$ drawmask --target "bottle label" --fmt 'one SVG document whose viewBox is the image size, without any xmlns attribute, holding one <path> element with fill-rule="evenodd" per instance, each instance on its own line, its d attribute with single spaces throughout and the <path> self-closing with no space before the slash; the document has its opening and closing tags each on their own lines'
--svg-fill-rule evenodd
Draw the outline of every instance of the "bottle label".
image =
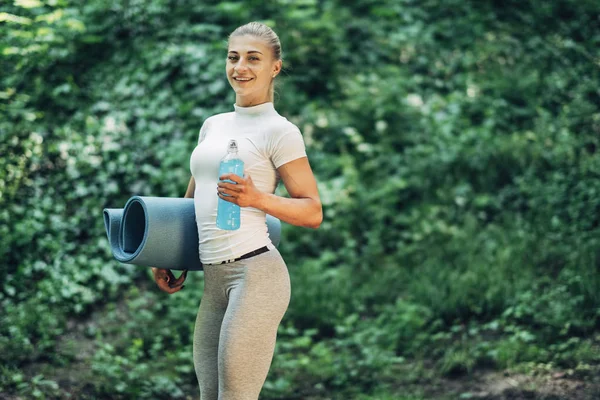
<svg viewBox="0 0 600 400">
<path fill-rule="evenodd" d="M 234 230 L 239 229 L 241 217 L 240 208 L 238 205 L 219 198 L 218 201 L 217 217 L 216 224 L 218 228 L 228 230 Z M 219 171 L 219 178 L 225 174 L 234 174 L 243 177 L 244 169 L 244 163 L 239 157 L 237 153 L 237 144 L 235 140 L 231 140 L 228 147 L 228 154 L 221 160 Z M 227 179 L 222 181 L 225 182 L 236 184 L 234 181 Z M 226 194 L 222 194 L 225 196 L 230 196 Z"/>
</svg>

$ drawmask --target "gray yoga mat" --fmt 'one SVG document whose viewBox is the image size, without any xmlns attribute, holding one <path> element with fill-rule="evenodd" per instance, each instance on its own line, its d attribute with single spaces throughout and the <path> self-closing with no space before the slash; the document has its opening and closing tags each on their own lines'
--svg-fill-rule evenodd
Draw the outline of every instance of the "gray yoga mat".
<svg viewBox="0 0 600 400">
<path fill-rule="evenodd" d="M 106 232 L 113 255 L 119 262 L 151 267 L 166 268 L 176 270 L 202 270 L 202 266 L 199 256 L 197 227 L 195 217 L 194 200 L 189 198 L 176 198 L 133 196 L 128 200 L 123 209 L 104 208 L 103 213 Z M 267 214 L 267 223 L 269 236 L 274 245 L 278 246 L 280 241 L 281 227 L 280 220 Z"/>
</svg>

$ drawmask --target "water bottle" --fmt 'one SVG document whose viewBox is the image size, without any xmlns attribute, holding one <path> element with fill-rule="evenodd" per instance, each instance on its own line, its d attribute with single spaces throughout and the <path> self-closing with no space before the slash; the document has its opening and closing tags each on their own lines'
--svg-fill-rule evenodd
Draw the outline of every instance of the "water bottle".
<svg viewBox="0 0 600 400">
<path fill-rule="evenodd" d="M 240 207 L 237 205 L 219 198 L 218 201 L 218 206 L 216 224 L 219 229 L 228 230 L 235 230 L 240 228 Z M 238 152 L 238 148 L 236 140 L 230 140 L 228 146 L 227 153 L 222 159 L 220 163 L 219 173 L 219 177 L 227 173 L 233 173 L 243 178 L 244 163 L 239 157 Z M 236 183 L 230 180 L 224 180 L 223 182 Z"/>
</svg>

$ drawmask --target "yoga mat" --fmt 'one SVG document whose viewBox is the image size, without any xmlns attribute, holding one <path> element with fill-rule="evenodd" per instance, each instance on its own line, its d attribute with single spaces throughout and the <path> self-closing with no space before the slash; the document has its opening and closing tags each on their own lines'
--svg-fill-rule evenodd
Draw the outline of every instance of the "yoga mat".
<svg viewBox="0 0 600 400">
<path fill-rule="evenodd" d="M 177 270 L 202 270 L 202 266 L 199 256 L 197 227 L 195 217 L 194 200 L 189 198 L 176 198 L 133 196 L 128 200 L 123 209 L 106 208 L 103 210 L 105 229 L 114 258 L 123 263 Z M 274 245 L 278 246 L 280 241 L 281 225 L 279 220 L 273 216 L 267 215 L 267 223 L 269 236 Z"/>
</svg>

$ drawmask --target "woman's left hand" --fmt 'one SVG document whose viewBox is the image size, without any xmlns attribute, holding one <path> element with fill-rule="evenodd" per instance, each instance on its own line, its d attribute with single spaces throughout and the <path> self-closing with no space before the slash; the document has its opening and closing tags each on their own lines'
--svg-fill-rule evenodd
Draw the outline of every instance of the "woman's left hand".
<svg viewBox="0 0 600 400">
<path fill-rule="evenodd" d="M 240 206 L 241 207 L 253 207 L 258 203 L 261 193 L 254 184 L 251 177 L 247 174 L 243 178 L 235 174 L 225 174 L 219 177 L 220 181 L 218 184 L 217 190 L 219 198 L 231 202 Z M 237 183 L 222 182 L 225 180 L 230 180 Z"/>
</svg>

